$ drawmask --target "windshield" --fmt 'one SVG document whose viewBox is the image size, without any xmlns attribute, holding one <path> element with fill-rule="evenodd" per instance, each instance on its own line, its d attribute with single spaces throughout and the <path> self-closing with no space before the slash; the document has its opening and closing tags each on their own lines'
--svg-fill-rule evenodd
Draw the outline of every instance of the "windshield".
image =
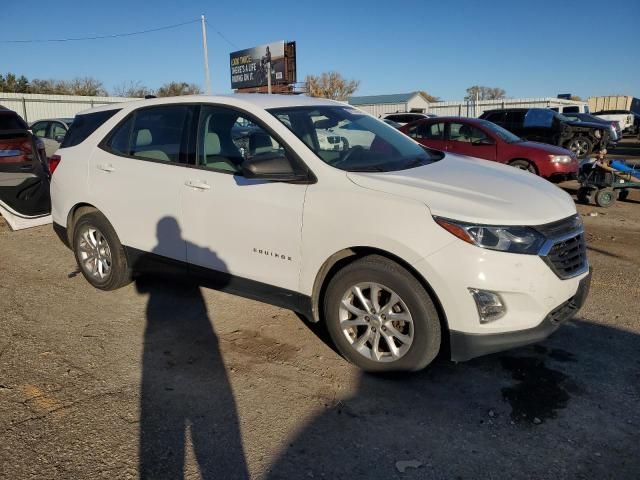
<svg viewBox="0 0 640 480">
<path fill-rule="evenodd" d="M 508 143 L 515 143 L 524 141 L 521 138 L 500 126 L 492 122 L 485 120 L 479 120 L 483 126 L 498 136 L 504 141 Z"/>
<path fill-rule="evenodd" d="M 444 154 L 424 148 L 394 128 L 376 119 L 353 108 L 338 106 L 313 106 L 270 109 L 269 112 L 284 124 L 322 160 L 326 163 L 342 170 L 352 171 L 384 172 L 401 170 L 423 166 L 443 158 Z"/>
</svg>

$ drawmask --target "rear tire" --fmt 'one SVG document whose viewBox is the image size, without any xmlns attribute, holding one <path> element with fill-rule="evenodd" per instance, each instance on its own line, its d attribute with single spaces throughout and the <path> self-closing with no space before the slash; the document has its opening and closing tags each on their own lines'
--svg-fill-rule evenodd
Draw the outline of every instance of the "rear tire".
<svg viewBox="0 0 640 480">
<path fill-rule="evenodd" d="M 131 282 L 131 272 L 126 255 L 114 229 L 104 215 L 97 210 L 80 216 L 75 223 L 73 230 L 73 251 L 80 270 L 87 281 L 96 288 L 103 290 L 115 290 Z"/>
<path fill-rule="evenodd" d="M 348 360 L 363 370 L 371 372 L 414 371 L 423 369 L 438 355 L 441 342 L 441 328 L 438 312 L 429 294 L 413 275 L 399 265 L 380 255 L 371 255 L 357 260 L 340 270 L 330 281 L 324 299 L 324 315 L 327 329 L 338 351 Z"/>
<path fill-rule="evenodd" d="M 611 206 L 615 203 L 616 199 L 616 195 L 615 191 L 611 188 L 604 188 L 599 190 L 596 194 L 595 199 L 596 204 L 600 207 L 607 208 Z"/>
</svg>

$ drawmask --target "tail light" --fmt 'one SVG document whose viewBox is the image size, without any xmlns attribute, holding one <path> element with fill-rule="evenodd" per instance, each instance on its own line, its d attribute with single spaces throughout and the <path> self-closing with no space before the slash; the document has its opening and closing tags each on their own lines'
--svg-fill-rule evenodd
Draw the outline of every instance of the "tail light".
<svg viewBox="0 0 640 480">
<path fill-rule="evenodd" d="M 49 159 L 49 164 L 48 162 L 49 170 L 50 174 L 52 175 L 61 161 L 61 155 L 57 155 L 53 154 Z"/>
</svg>

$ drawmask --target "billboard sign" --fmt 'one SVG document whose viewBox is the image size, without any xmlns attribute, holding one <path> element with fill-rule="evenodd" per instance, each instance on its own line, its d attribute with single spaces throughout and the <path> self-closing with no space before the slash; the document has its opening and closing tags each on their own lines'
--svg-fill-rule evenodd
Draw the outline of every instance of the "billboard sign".
<svg viewBox="0 0 640 480">
<path fill-rule="evenodd" d="M 271 61 L 271 80 L 272 84 L 283 84 L 290 83 L 287 72 L 287 63 L 285 59 L 285 41 L 279 41 L 268 44 L 230 53 L 231 89 L 238 89 L 266 86 L 268 82 L 267 78 L 268 72 L 267 62 Z"/>
</svg>

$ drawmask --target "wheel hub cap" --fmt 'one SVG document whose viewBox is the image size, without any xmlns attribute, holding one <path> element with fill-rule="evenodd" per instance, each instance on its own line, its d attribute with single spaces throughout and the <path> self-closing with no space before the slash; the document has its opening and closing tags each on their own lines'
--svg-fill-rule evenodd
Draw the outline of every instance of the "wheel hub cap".
<svg viewBox="0 0 640 480">
<path fill-rule="evenodd" d="M 344 293 L 339 310 L 340 326 L 345 337 L 358 353 L 371 360 L 378 362 L 393 362 L 404 356 L 411 347 L 414 337 L 414 322 L 407 306 L 397 293 L 382 284 L 371 282 L 354 285 Z"/>
<path fill-rule="evenodd" d="M 85 227 L 80 234 L 80 240 L 78 244 L 78 253 L 81 268 L 89 275 L 101 279 L 105 279 L 111 274 L 112 258 L 110 248 L 104 235 L 96 227 Z"/>
</svg>

